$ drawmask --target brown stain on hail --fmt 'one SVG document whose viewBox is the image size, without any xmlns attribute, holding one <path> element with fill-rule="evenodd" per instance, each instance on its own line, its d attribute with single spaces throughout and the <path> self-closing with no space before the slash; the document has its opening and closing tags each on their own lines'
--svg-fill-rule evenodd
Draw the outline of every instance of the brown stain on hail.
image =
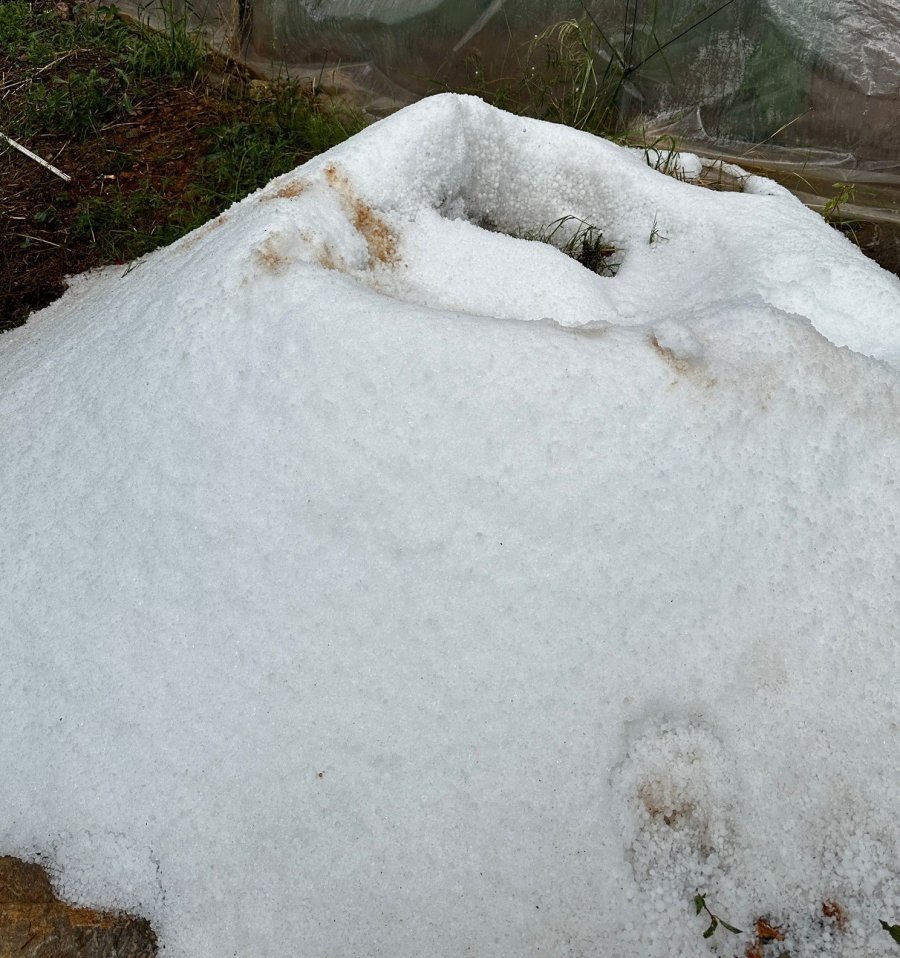
<svg viewBox="0 0 900 958">
<path fill-rule="evenodd" d="M 650 344 L 653 348 L 673 370 L 679 377 L 694 378 L 707 389 L 715 387 L 719 383 L 717 379 L 700 375 L 696 364 L 679 357 L 669 348 L 662 345 L 655 334 L 652 334 L 649 339 Z"/>
<path fill-rule="evenodd" d="M 822 903 L 822 913 L 824 917 L 834 920 L 838 931 L 843 934 L 846 930 L 847 920 L 846 910 L 840 904 L 833 900 L 827 900 Z"/>
<path fill-rule="evenodd" d="M 272 274 L 277 274 L 282 272 L 290 262 L 289 258 L 277 250 L 272 240 L 268 239 L 259 247 L 253 251 L 253 259 L 256 264 Z"/>
<path fill-rule="evenodd" d="M 344 207 L 351 219 L 355 228 L 365 240 L 369 256 L 369 266 L 386 265 L 394 265 L 398 262 L 397 235 L 371 207 L 355 196 L 349 179 L 331 163 L 324 170 L 326 182 L 339 193 Z"/>
<path fill-rule="evenodd" d="M 308 183 L 301 179 L 296 179 L 288 183 L 272 194 L 268 195 L 262 197 L 262 201 L 267 202 L 277 199 L 292 199 L 301 195 L 307 189 Z"/>
<path fill-rule="evenodd" d="M 644 782 L 637 795 L 652 819 L 662 820 L 669 827 L 676 827 L 682 820 L 691 818 L 695 807 L 688 801 L 674 807 L 671 802 L 667 802 L 661 794 L 658 786 L 650 782 Z"/>
<path fill-rule="evenodd" d="M 324 173 L 327 183 L 334 188 L 336 188 L 343 183 L 347 182 L 345 177 L 340 174 L 334 164 L 329 164 L 324 168 Z"/>
<path fill-rule="evenodd" d="M 341 267 L 335 258 L 332 248 L 326 244 L 318 258 L 319 263 L 326 269 L 331 270 L 340 270 Z"/>
<path fill-rule="evenodd" d="M 650 343 L 653 348 L 679 375 L 685 375 L 689 370 L 689 365 L 685 360 L 678 358 L 672 350 L 661 345 L 656 335 L 652 334 L 650 337 Z"/>
<path fill-rule="evenodd" d="M 183 244 L 182 249 L 186 251 L 191 249 L 202 239 L 212 232 L 219 228 L 227 222 L 229 218 L 228 213 L 223 213 L 214 219 L 201 226 L 186 238 Z"/>
<path fill-rule="evenodd" d="M 396 236 L 387 224 L 367 205 L 356 199 L 352 204 L 355 227 L 365 239 L 369 250 L 370 266 L 375 260 L 386 266 L 397 262 L 397 240 Z"/>
</svg>

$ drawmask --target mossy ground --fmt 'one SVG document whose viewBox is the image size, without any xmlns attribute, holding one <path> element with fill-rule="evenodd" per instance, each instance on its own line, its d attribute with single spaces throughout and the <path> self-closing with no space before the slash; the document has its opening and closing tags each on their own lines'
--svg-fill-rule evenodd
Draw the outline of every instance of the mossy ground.
<svg viewBox="0 0 900 958">
<path fill-rule="evenodd" d="M 271 179 L 346 138 L 361 127 L 362 119 L 294 81 L 264 83 L 208 51 L 181 21 L 174 20 L 159 34 L 120 17 L 115 9 L 35 0 L 0 1 L 0 130 L 72 177 L 67 183 L 0 139 L 0 330 L 11 328 L 63 293 L 66 276 L 111 263 L 126 262 L 178 238 Z"/>
</svg>

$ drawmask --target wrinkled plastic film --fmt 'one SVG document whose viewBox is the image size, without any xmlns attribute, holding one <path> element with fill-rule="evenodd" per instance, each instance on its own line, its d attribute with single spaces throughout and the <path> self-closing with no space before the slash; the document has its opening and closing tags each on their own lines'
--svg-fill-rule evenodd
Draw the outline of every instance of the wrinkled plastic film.
<svg viewBox="0 0 900 958">
<path fill-rule="evenodd" d="M 684 148 L 774 174 L 798 193 L 827 199 L 841 183 L 854 183 L 854 203 L 886 221 L 900 217 L 900 0 L 532 0 L 173 0 L 177 11 L 192 13 L 214 43 L 264 76 L 290 73 L 339 90 L 372 114 L 384 114 L 443 88 L 478 91 L 479 83 L 515 82 L 525 69 L 540 69 L 540 58 L 529 59 L 528 43 L 549 26 L 564 20 L 591 17 L 595 25 L 597 62 L 614 59 L 631 70 L 620 90 L 619 109 L 648 136 L 673 137 Z"/>
<path fill-rule="evenodd" d="M 598 41 L 598 57 L 620 56 L 631 66 L 642 63 L 626 80 L 630 109 L 652 123 L 665 116 L 673 130 L 679 113 L 703 127 L 705 138 L 753 143 L 774 139 L 778 146 L 801 145 L 854 156 L 858 161 L 891 161 L 900 156 L 900 0 L 654 0 L 173 0 L 175 11 L 191 11 L 220 44 L 262 73 L 313 73 L 355 86 L 365 106 L 368 85 L 371 101 L 386 111 L 445 87 L 470 86 L 474 73 L 515 82 L 516 73 L 531 66 L 525 48 L 529 40 L 554 22 L 590 15 L 614 49 Z M 124 7 L 154 10 L 129 0 Z"/>
</svg>

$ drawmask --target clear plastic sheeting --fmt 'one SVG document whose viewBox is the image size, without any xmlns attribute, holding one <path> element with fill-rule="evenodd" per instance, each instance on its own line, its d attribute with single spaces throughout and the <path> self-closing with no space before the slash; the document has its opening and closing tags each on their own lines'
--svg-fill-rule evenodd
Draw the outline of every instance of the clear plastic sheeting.
<svg viewBox="0 0 900 958">
<path fill-rule="evenodd" d="M 773 138 L 781 146 L 803 145 L 852 155 L 859 160 L 895 159 L 900 151 L 900 0 L 627 0 L 198 0 L 166 0 L 170 11 L 188 11 L 239 58 L 262 73 L 312 74 L 354 89 L 362 105 L 381 113 L 445 87 L 462 88 L 503 80 L 514 85 L 524 69 L 541 69 L 541 57 L 528 58 L 527 43 L 550 25 L 571 18 L 591 18 L 607 42 L 597 41 L 597 63 L 616 59 L 629 70 L 625 89 L 629 116 L 653 121 L 662 115 L 700 117 L 706 136 L 755 144 Z M 122 7 L 148 15 L 154 8 L 128 0 Z"/>
<path fill-rule="evenodd" d="M 717 139 L 704 128 L 699 109 L 690 114 L 662 120 L 643 129 L 642 136 L 663 151 L 668 146 L 703 157 L 703 183 L 714 188 L 741 190 L 745 175 L 754 174 L 773 179 L 787 188 L 805 204 L 836 224 L 840 224 L 868 255 L 890 271 L 900 275 L 900 157 L 893 160 L 862 160 L 852 153 L 804 146 L 784 147 L 768 142 L 753 144 Z M 735 175 L 724 173 L 726 169 L 737 170 Z"/>
<path fill-rule="evenodd" d="M 900 0 L 765 0 L 774 18 L 788 34 L 794 37 L 811 58 L 820 59 L 850 86 L 872 96 L 895 95 L 900 87 Z"/>
<path fill-rule="evenodd" d="M 807 206 L 818 211 L 831 221 L 839 224 L 867 255 L 886 269 L 900 276 L 900 164 L 858 163 L 853 157 L 814 151 L 769 149 L 759 151 L 759 155 L 721 145 L 681 141 L 682 148 L 702 153 L 710 176 L 717 176 L 722 164 L 741 163 L 745 172 L 764 176 L 785 186 Z"/>
<path fill-rule="evenodd" d="M 526 72 L 546 69 L 546 51 L 530 47 L 536 36 L 561 21 L 576 19 L 590 25 L 596 69 L 618 71 L 622 78 L 616 104 L 624 130 L 675 138 L 683 147 L 734 162 L 748 162 L 823 208 L 843 183 L 854 183 L 854 204 L 884 223 L 900 217 L 900 0 L 527 0 L 197 0 L 165 0 L 201 23 L 213 42 L 262 75 L 291 74 L 337 90 L 374 116 L 384 115 L 423 96 L 449 88 L 490 96 L 505 86 L 511 101 L 521 107 Z M 122 5 L 146 16 L 153 11 L 128 0 Z"/>
<path fill-rule="evenodd" d="M 386 24 L 395 24 L 421 15 L 441 5 L 441 0 L 369 0 L 365 3 L 358 0 L 300 0 L 300 5 L 311 18 L 321 20 L 347 19 L 356 20 L 369 20 Z"/>
</svg>

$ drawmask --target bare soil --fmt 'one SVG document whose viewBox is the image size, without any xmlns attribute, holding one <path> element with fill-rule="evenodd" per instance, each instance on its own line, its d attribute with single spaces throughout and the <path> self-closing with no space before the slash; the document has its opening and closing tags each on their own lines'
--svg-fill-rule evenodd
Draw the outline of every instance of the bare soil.
<svg viewBox="0 0 900 958">
<path fill-rule="evenodd" d="M 84 236 L 84 229 L 73 229 L 87 198 L 111 198 L 122 209 L 134 209 L 133 230 L 146 236 L 150 247 L 154 236 L 164 239 L 170 209 L 191 207 L 190 189 L 195 168 L 210 146 L 198 131 L 226 122 L 234 111 L 234 105 L 206 90 L 161 88 L 149 90 L 128 121 L 113 123 L 82 141 L 56 133 L 36 137 L 30 148 L 69 175 L 72 181 L 65 182 L 17 151 L 8 147 L 0 157 L 0 182 L 4 183 L 0 206 L 0 330 L 20 324 L 30 312 L 48 305 L 65 290 L 65 277 L 108 263 L 110 242 L 96 242 L 104 237 Z"/>
</svg>

